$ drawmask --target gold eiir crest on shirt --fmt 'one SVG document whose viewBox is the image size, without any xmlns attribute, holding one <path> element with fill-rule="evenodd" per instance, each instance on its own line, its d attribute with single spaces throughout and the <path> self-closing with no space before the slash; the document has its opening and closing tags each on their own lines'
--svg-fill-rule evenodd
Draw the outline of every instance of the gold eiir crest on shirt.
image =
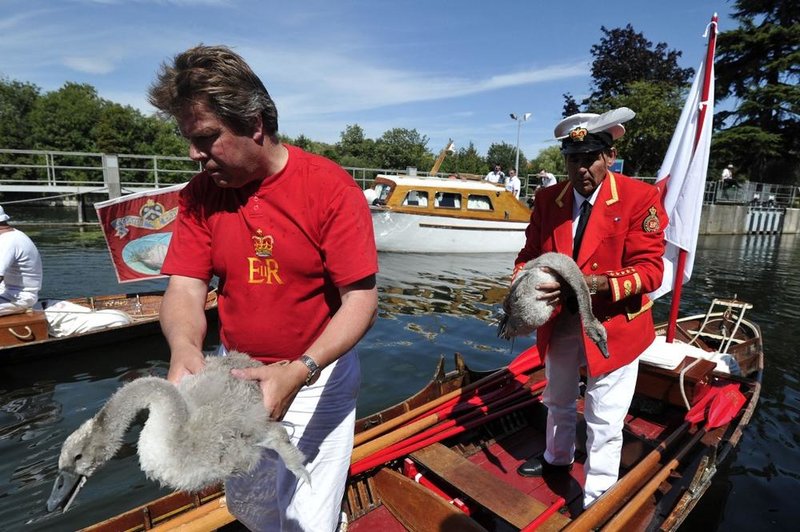
<svg viewBox="0 0 800 532">
<path fill-rule="evenodd" d="M 255 255 L 259 257 L 271 257 L 274 244 L 274 238 L 270 235 L 264 235 L 262 230 L 258 229 L 253 237 Z"/>
<path fill-rule="evenodd" d="M 255 234 L 251 238 L 253 242 L 255 257 L 248 257 L 248 283 L 253 284 L 284 284 L 279 275 L 279 264 L 272 256 L 274 245 L 274 237 L 271 235 L 265 235 L 261 229 L 257 229 Z"/>
</svg>

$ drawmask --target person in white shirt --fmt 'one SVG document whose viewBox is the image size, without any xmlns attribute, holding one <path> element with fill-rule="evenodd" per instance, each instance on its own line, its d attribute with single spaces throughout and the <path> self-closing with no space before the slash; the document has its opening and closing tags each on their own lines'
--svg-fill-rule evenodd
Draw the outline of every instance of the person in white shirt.
<svg viewBox="0 0 800 532">
<path fill-rule="evenodd" d="M 12 314 L 25 312 L 37 302 L 42 283 L 43 275 L 41 258 L 37 248 L 30 238 L 21 231 L 8 225 L 9 216 L 0 205 L 0 315 Z"/>
<path fill-rule="evenodd" d="M 555 177 L 552 173 L 546 172 L 543 168 L 538 175 L 540 178 L 541 188 L 545 188 L 556 184 L 557 181 Z"/>
<path fill-rule="evenodd" d="M 488 173 L 483 180 L 496 184 L 502 184 L 505 179 L 505 174 L 503 173 L 499 164 L 495 164 L 493 170 Z"/>
<path fill-rule="evenodd" d="M 506 190 L 514 194 L 515 198 L 519 199 L 521 188 L 521 182 L 517 175 L 515 169 L 509 169 L 509 177 L 506 181 L 505 186 Z"/>
</svg>

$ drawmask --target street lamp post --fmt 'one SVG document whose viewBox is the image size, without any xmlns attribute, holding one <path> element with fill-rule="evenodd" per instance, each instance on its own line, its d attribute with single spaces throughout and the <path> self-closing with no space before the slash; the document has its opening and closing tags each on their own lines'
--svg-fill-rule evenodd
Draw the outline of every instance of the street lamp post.
<svg viewBox="0 0 800 532">
<path fill-rule="evenodd" d="M 519 175 L 519 151 L 520 131 L 522 122 L 526 121 L 531 117 L 531 113 L 525 113 L 522 115 L 518 115 L 514 113 L 510 113 L 511 119 L 516 120 L 518 125 L 517 130 L 516 152 L 515 171 L 518 177 Z"/>
</svg>

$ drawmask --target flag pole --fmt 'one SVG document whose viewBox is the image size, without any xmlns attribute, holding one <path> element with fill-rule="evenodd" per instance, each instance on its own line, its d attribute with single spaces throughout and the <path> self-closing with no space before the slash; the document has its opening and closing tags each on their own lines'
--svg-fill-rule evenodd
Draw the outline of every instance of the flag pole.
<svg viewBox="0 0 800 532">
<path fill-rule="evenodd" d="M 704 70 L 704 76 L 698 122 L 694 143 L 694 147 L 696 148 L 701 136 L 707 110 L 709 99 L 714 97 L 709 90 L 713 68 L 714 59 L 718 24 L 718 16 L 715 12 L 711 19 L 707 51 Z M 674 277 L 673 294 L 666 337 L 666 342 L 670 343 L 674 341 L 678 317 L 686 258 L 688 253 L 685 249 L 680 248 Z"/>
</svg>

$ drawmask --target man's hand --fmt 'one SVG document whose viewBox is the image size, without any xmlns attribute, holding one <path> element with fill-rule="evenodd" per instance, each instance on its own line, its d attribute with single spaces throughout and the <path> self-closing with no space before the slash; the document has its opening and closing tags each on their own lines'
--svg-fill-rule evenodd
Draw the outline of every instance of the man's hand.
<svg viewBox="0 0 800 532">
<path fill-rule="evenodd" d="M 556 281 L 553 282 L 541 283 L 536 286 L 536 289 L 542 293 L 537 297 L 537 300 L 541 300 L 552 306 L 557 306 L 560 302 L 562 294 L 560 282 Z M 552 275 L 557 279 L 559 278 L 555 271 L 547 267 L 542 267 L 541 270 Z"/>
<path fill-rule="evenodd" d="M 167 378 L 172 383 L 177 385 L 183 377 L 201 372 L 205 366 L 205 360 L 202 352 L 194 348 L 188 347 L 182 350 L 173 350 L 170 361 L 170 365 Z"/>
<path fill-rule="evenodd" d="M 236 369 L 230 371 L 233 376 L 240 379 L 257 381 L 262 391 L 264 405 L 270 419 L 277 421 L 282 420 L 298 392 L 304 384 L 308 371 L 307 367 L 299 361 L 288 363 L 282 362 L 254 368 Z"/>
</svg>

